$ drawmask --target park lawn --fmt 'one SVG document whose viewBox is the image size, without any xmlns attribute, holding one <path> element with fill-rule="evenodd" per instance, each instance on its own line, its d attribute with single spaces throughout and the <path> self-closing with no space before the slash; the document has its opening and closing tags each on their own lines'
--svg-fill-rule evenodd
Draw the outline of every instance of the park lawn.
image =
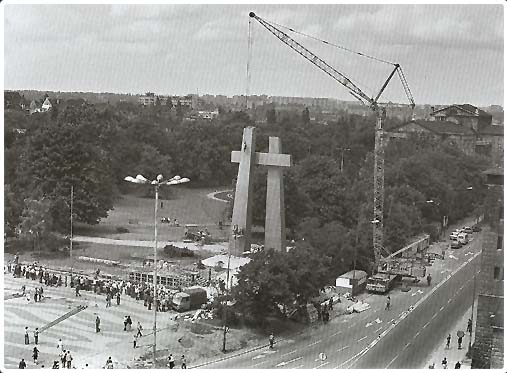
<svg viewBox="0 0 507 373">
<path fill-rule="evenodd" d="M 214 238 L 226 240 L 226 234 L 218 228 L 218 221 L 227 222 L 227 203 L 205 197 L 216 189 L 194 189 L 179 187 L 173 187 L 172 192 L 172 199 L 159 199 L 158 218 L 158 240 L 180 241 L 184 238 L 184 224 L 197 224 L 206 225 Z M 121 196 L 116 202 L 113 210 L 109 211 L 109 216 L 101 221 L 98 225 L 89 225 L 77 223 L 75 229 L 75 234 L 116 239 L 135 240 L 153 240 L 154 228 L 154 199 L 138 197 L 126 194 Z M 163 216 L 178 220 L 180 227 L 174 227 L 159 221 Z M 128 229 L 130 233 L 118 233 L 116 229 L 121 227 Z M 163 202 L 163 207 L 159 204 Z"/>
</svg>

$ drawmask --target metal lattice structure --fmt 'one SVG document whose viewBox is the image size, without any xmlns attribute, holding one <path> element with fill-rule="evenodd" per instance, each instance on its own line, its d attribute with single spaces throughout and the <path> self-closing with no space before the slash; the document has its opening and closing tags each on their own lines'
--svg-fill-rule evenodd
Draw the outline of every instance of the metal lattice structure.
<svg viewBox="0 0 507 373">
<path fill-rule="evenodd" d="M 415 106 L 414 100 L 404 74 L 399 64 L 390 63 L 394 68 L 391 72 L 375 97 L 370 97 L 366 94 L 346 76 L 317 56 L 295 40 L 286 33 L 267 21 L 259 17 L 254 13 L 250 11 L 249 16 L 256 20 L 270 32 L 286 45 L 346 88 L 353 96 L 364 104 L 368 104 L 376 116 L 375 146 L 374 153 L 374 190 L 373 233 L 373 247 L 375 262 L 373 269 L 376 270 L 383 255 L 390 255 L 389 251 L 384 248 L 383 241 L 383 216 L 384 194 L 384 140 L 383 121 L 385 117 L 385 109 L 379 107 L 379 99 L 395 73 L 397 73 L 413 110 Z M 326 45 L 331 43 L 323 41 Z M 363 53 L 355 53 L 365 56 Z"/>
</svg>

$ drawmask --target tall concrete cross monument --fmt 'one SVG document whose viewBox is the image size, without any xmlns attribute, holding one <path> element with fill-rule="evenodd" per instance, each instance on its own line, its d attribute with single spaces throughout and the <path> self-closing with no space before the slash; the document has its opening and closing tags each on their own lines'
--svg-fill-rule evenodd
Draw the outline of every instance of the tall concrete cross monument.
<svg viewBox="0 0 507 373">
<path fill-rule="evenodd" d="M 238 256 L 250 249 L 251 239 L 251 233 L 253 190 L 253 186 L 255 165 L 263 165 L 268 167 L 268 177 L 266 205 L 265 247 L 285 251 L 286 247 L 285 236 L 285 213 L 284 209 L 283 176 L 282 167 L 290 167 L 291 163 L 290 155 L 281 154 L 281 143 L 279 138 L 269 137 L 269 153 L 263 153 L 255 152 L 255 127 L 246 127 L 244 131 L 241 151 L 232 151 L 231 156 L 231 161 L 239 164 L 232 220 L 232 230 L 229 242 L 229 249 L 231 253 Z"/>
</svg>

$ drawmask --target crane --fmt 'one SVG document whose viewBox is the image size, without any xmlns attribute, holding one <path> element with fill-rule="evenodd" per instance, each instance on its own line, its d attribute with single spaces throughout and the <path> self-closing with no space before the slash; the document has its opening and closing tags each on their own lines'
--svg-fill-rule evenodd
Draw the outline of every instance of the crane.
<svg viewBox="0 0 507 373">
<path fill-rule="evenodd" d="M 384 138 L 383 121 L 385 117 L 385 108 L 379 106 L 379 99 L 393 77 L 397 72 L 412 109 L 416 106 L 403 71 L 398 63 L 391 63 L 394 67 L 376 95 L 371 98 L 366 94 L 346 76 L 330 65 L 299 43 L 286 33 L 271 23 L 257 16 L 254 12 L 250 12 L 249 16 L 257 21 L 282 42 L 293 50 L 346 88 L 350 94 L 364 104 L 367 104 L 376 115 L 376 123 L 374 153 L 374 207 L 372 224 L 373 226 L 373 244 L 374 258 L 375 262 L 373 267 L 373 271 L 377 270 L 383 255 L 387 257 L 391 254 L 383 245 L 383 216 L 384 194 Z"/>
</svg>

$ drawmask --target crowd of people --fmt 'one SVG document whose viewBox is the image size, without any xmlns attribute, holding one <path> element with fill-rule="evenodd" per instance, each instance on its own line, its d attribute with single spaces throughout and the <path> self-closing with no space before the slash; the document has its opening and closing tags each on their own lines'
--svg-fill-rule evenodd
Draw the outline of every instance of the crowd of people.
<svg viewBox="0 0 507 373">
<path fill-rule="evenodd" d="M 79 274 L 70 275 L 64 272 L 58 272 L 47 268 L 35 262 L 28 264 L 20 263 L 17 255 L 14 260 L 8 263 L 3 272 L 11 272 L 15 278 L 25 278 L 29 280 L 36 281 L 47 286 L 64 287 L 70 287 L 75 289 L 75 296 L 80 298 L 82 290 L 105 296 L 105 308 L 111 307 L 114 298 L 116 305 L 120 305 L 122 296 L 127 296 L 138 301 L 142 301 L 144 306 L 151 310 L 154 304 L 153 284 L 128 280 L 106 279 L 100 277 L 100 272 L 97 268 L 93 277 Z M 63 348 L 63 343 L 60 338 L 57 344 L 59 359 L 53 362 L 52 369 L 73 368 L 74 358 L 70 351 Z M 172 295 L 175 291 L 159 284 L 157 287 L 158 311 L 164 312 L 170 310 Z M 39 342 L 39 329 L 35 328 L 33 333 L 34 339 L 33 358 L 34 364 L 38 365 L 39 353 L 37 346 Z M 139 320 L 133 337 L 133 347 L 137 348 L 138 338 L 143 336 L 143 328 Z M 43 299 L 44 287 L 35 285 L 33 298 L 35 302 L 39 302 Z M 133 322 L 130 315 L 126 315 L 124 319 L 124 331 L 131 331 Z M 28 302 L 31 302 L 31 293 L 24 284 L 21 288 L 21 295 L 26 297 Z M 30 345 L 30 330 L 25 326 L 24 335 L 24 345 Z M 97 314 L 95 322 L 95 332 L 100 333 L 100 318 Z M 175 362 L 174 358 L 170 354 L 168 366 L 174 369 Z M 26 369 L 26 362 L 23 358 L 18 365 L 20 369 Z M 110 357 L 104 367 L 114 368 Z M 182 356 L 181 368 L 186 368 L 186 358 Z"/>
</svg>

